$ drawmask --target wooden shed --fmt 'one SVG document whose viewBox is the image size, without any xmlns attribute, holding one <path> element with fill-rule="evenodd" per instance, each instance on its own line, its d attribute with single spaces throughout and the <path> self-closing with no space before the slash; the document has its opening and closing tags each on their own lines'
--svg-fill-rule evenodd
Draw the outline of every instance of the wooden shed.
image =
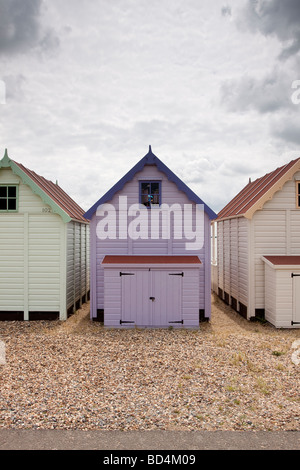
<svg viewBox="0 0 300 470">
<path fill-rule="evenodd" d="M 265 264 L 265 316 L 268 321 L 277 327 L 294 326 L 300 325 L 300 256 L 291 256 L 266 256 L 262 258 Z"/>
<path fill-rule="evenodd" d="M 89 222 L 84 216 L 84 211 L 57 185 L 9 158 L 6 150 L 0 164 L 0 298 L 0 319 L 7 320 L 65 319 L 87 300 L 89 295 Z"/>
<path fill-rule="evenodd" d="M 210 221 L 217 215 L 161 161 L 154 155 L 150 146 L 149 152 L 118 182 L 87 211 L 85 217 L 91 220 L 91 318 L 104 321 L 104 326 L 125 328 L 134 326 L 145 327 L 199 327 L 199 319 L 210 318 L 211 304 L 210 261 Z"/>
<path fill-rule="evenodd" d="M 212 225 L 213 233 L 213 239 L 217 231 L 217 250 L 213 254 L 212 277 L 213 290 L 227 303 L 247 319 L 258 317 L 264 318 L 277 327 L 294 328 L 299 327 L 298 298 L 295 294 L 296 274 L 299 269 L 297 260 L 300 253 L 300 157 L 249 183 L 220 211 L 216 220 Z"/>
</svg>

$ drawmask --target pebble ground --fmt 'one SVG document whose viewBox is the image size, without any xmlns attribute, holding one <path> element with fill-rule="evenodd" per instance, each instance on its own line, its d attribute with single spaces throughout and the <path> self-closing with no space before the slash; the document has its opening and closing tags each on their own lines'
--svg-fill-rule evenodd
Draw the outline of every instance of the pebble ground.
<svg viewBox="0 0 300 470">
<path fill-rule="evenodd" d="M 0 339 L 5 345 L 5 364 L 0 365 L 0 428 L 27 429 L 132 430 L 240 430 L 265 431 L 300 430 L 300 364 L 293 362 L 293 343 L 300 340 L 300 330 L 279 330 L 270 325 L 246 321 L 213 295 L 211 322 L 201 323 L 199 330 L 105 329 L 102 324 L 89 321 L 89 303 L 85 305 L 65 322 L 54 321 L 24 322 L 0 322 Z"/>
</svg>

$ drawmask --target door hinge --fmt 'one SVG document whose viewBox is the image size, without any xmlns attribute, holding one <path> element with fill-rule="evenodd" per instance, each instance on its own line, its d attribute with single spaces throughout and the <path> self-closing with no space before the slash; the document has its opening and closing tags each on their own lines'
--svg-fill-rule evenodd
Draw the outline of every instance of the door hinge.
<svg viewBox="0 0 300 470">
<path fill-rule="evenodd" d="M 169 273 L 170 276 L 182 276 L 183 277 L 184 276 L 184 272 L 180 273 Z"/>
<path fill-rule="evenodd" d="M 182 324 L 185 322 L 182 320 L 178 321 L 170 321 L 167 323 L 177 323 Z"/>
<path fill-rule="evenodd" d="M 294 277 L 300 276 L 300 274 L 296 274 L 292 273 L 291 274 L 292 279 Z"/>
<path fill-rule="evenodd" d="M 135 275 L 135 273 L 126 273 L 120 272 L 120 276 L 126 276 L 124 275 L 128 276 Z"/>
<path fill-rule="evenodd" d="M 300 322 L 297 322 L 291 321 L 291 325 L 300 324 Z"/>
<path fill-rule="evenodd" d="M 150 300 L 154 301 L 155 299 L 155 297 L 149 297 Z"/>
<path fill-rule="evenodd" d="M 136 323 L 133 321 L 126 321 L 120 320 L 120 324 L 127 323 L 125 324 L 130 323 Z"/>
</svg>

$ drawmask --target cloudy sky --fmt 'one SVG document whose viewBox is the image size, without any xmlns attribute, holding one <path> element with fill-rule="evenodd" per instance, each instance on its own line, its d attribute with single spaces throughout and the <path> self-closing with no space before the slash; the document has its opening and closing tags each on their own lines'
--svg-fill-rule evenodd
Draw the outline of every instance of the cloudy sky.
<svg viewBox="0 0 300 470">
<path fill-rule="evenodd" d="M 0 0 L 0 159 L 7 147 L 10 157 L 49 179 L 56 181 L 86 210 L 147 153 L 149 148 L 217 213 L 248 181 L 264 174 L 300 155 L 300 0 L 100 0 Z"/>
</svg>

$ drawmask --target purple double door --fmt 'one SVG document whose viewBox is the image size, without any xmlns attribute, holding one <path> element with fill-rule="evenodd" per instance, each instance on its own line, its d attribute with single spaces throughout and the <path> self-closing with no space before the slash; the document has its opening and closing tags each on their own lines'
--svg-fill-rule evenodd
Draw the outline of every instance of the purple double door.
<svg viewBox="0 0 300 470">
<path fill-rule="evenodd" d="M 135 325 L 139 326 L 160 327 L 179 326 L 183 325 L 182 310 L 182 286 L 184 273 L 179 271 L 152 269 L 136 269 L 134 270 L 125 270 L 119 274 L 122 276 L 121 286 L 122 292 L 122 303 L 121 324 L 125 326 Z"/>
</svg>

